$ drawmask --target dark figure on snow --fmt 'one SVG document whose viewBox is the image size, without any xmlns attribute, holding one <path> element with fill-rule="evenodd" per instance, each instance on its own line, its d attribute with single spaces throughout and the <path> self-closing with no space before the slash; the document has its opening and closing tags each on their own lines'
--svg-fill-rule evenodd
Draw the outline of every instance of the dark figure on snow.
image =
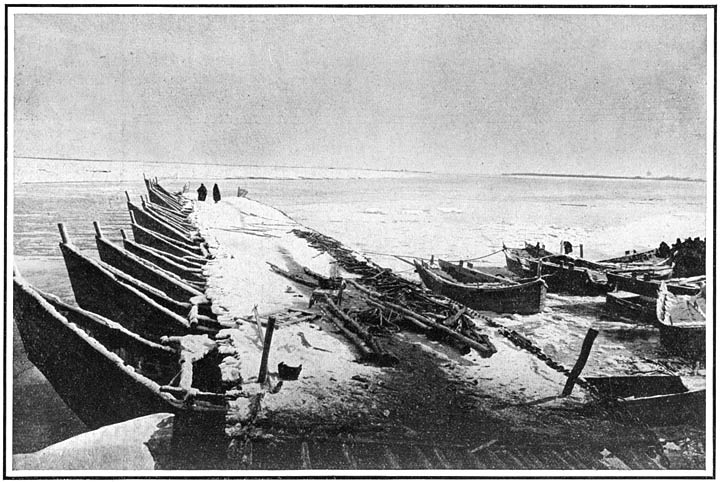
<svg viewBox="0 0 720 482">
<path fill-rule="evenodd" d="M 200 186 L 197 190 L 198 196 L 198 200 L 201 201 L 205 201 L 205 200 L 207 196 L 207 189 L 202 182 Z"/>
<path fill-rule="evenodd" d="M 216 183 L 213 188 L 213 198 L 216 203 L 221 199 L 220 191 L 218 186 Z"/>
</svg>

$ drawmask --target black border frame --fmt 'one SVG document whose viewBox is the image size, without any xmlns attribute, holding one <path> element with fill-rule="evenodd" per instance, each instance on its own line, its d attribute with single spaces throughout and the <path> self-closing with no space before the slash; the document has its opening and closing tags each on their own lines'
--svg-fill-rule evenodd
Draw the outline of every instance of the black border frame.
<svg viewBox="0 0 720 482">
<path fill-rule="evenodd" d="M 444 9 L 538 9 L 589 8 L 601 10 L 607 9 L 711 9 L 713 16 L 713 136 L 712 151 L 713 173 L 713 253 L 716 254 L 717 192 L 716 187 L 717 176 L 717 4 L 648 4 L 644 5 L 630 4 L 606 4 L 602 5 L 584 4 L 413 4 L 243 4 L 159 4 L 155 3 L 119 4 L 60 4 L 18 3 L 4 5 L 4 56 L 4 200 L 4 246 L 3 261 L 4 275 L 8 268 L 8 239 L 7 235 L 8 215 L 8 77 L 8 16 L 11 8 L 140 8 L 146 7 L 177 8 L 316 8 L 355 9 L 362 8 L 407 9 L 411 8 Z M 49 475 L 27 476 L 8 476 L 8 463 L 5 442 L 7 438 L 7 370 L 3 370 L 3 428 L 2 453 L 3 480 L 65 480 L 72 479 L 95 480 L 194 480 L 198 479 L 215 480 L 261 479 L 266 480 L 325 480 L 329 479 L 346 480 L 377 479 L 388 480 L 412 479 L 501 480 L 532 479 L 540 480 L 561 479 L 580 480 L 593 479 L 642 480 L 646 479 L 661 480 L 714 480 L 716 476 L 717 440 L 716 424 L 712 426 L 713 453 L 711 475 L 699 476 L 692 475 L 644 476 L 637 475 L 605 476 L 598 472 L 599 476 L 577 475 L 531 476 L 527 475 L 402 475 L 403 471 L 399 471 L 398 475 L 351 475 L 333 474 L 331 470 L 327 475 L 269 475 L 243 475 L 239 470 L 236 475 L 177 475 L 158 476 L 144 475 L 92 476 L 55 476 Z M 7 346 L 8 326 L 8 301 L 5 297 L 9 280 L 4 276 L 3 285 L 3 313 L 5 322 L 3 328 L 3 349 Z M 713 389 L 712 394 L 713 422 L 717 422 L 716 389 L 716 363 L 712 368 Z M 713 335 L 713 353 L 717 354 L 717 333 Z M 714 314 L 716 306 L 717 285 L 713 284 Z M 713 257 L 712 275 L 715 280 L 717 260 Z M 8 360 L 8 353 L 4 353 L 3 368 Z"/>
</svg>

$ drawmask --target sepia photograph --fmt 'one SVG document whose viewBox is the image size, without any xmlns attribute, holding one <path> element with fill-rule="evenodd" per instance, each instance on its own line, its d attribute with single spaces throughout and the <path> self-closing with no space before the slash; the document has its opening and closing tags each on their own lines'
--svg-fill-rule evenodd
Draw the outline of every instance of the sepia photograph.
<svg viewBox="0 0 720 482">
<path fill-rule="evenodd" d="M 291 5 L 49 5 L 5 4 L 5 188 L 4 478 L 440 478 L 705 478 L 715 475 L 715 299 L 716 5 Z"/>
</svg>

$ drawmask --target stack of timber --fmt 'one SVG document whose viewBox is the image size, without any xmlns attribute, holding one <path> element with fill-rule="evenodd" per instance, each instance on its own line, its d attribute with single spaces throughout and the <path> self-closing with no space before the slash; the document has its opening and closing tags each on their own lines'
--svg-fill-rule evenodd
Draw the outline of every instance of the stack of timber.
<svg viewBox="0 0 720 482">
<path fill-rule="evenodd" d="M 348 284 L 354 288 L 354 294 L 363 310 L 371 311 L 369 318 L 403 326 L 428 335 L 446 343 L 465 354 L 471 347 L 482 357 L 491 357 L 497 350 L 487 335 L 480 332 L 477 326 L 463 309 L 458 310 L 450 302 L 429 297 L 419 285 L 396 275 L 390 270 L 382 268 L 369 260 L 363 259 L 356 253 L 344 247 L 337 241 L 320 233 L 302 230 L 293 230 L 297 236 L 307 240 L 310 245 L 331 255 L 347 271 L 361 276 L 356 279 L 347 279 Z M 337 311 L 330 305 L 331 309 L 337 316 Z M 387 359 L 380 354 L 380 359 Z"/>
<path fill-rule="evenodd" d="M 542 310 L 544 303 L 547 286 L 541 278 L 537 278 L 524 283 L 519 283 L 494 277 L 462 266 L 456 267 L 448 262 L 440 262 L 441 269 L 432 267 L 423 262 L 415 261 L 415 268 L 424 284 L 434 293 L 445 296 L 464 305 L 477 310 L 486 310 L 502 313 L 535 314 Z M 462 273 L 463 279 L 475 279 L 469 282 L 462 282 L 449 273 Z"/>
</svg>

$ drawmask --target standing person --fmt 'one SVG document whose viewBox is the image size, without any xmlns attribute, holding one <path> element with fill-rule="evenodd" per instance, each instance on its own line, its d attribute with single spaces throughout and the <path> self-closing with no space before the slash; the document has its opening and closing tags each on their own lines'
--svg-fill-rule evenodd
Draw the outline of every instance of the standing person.
<svg viewBox="0 0 720 482">
<path fill-rule="evenodd" d="M 218 186 L 216 183 L 213 188 L 213 198 L 216 203 L 221 199 L 220 191 Z"/>
<path fill-rule="evenodd" d="M 207 189 L 202 182 L 200 186 L 197 190 L 198 196 L 198 200 L 201 201 L 205 201 L 207 194 Z"/>
</svg>

